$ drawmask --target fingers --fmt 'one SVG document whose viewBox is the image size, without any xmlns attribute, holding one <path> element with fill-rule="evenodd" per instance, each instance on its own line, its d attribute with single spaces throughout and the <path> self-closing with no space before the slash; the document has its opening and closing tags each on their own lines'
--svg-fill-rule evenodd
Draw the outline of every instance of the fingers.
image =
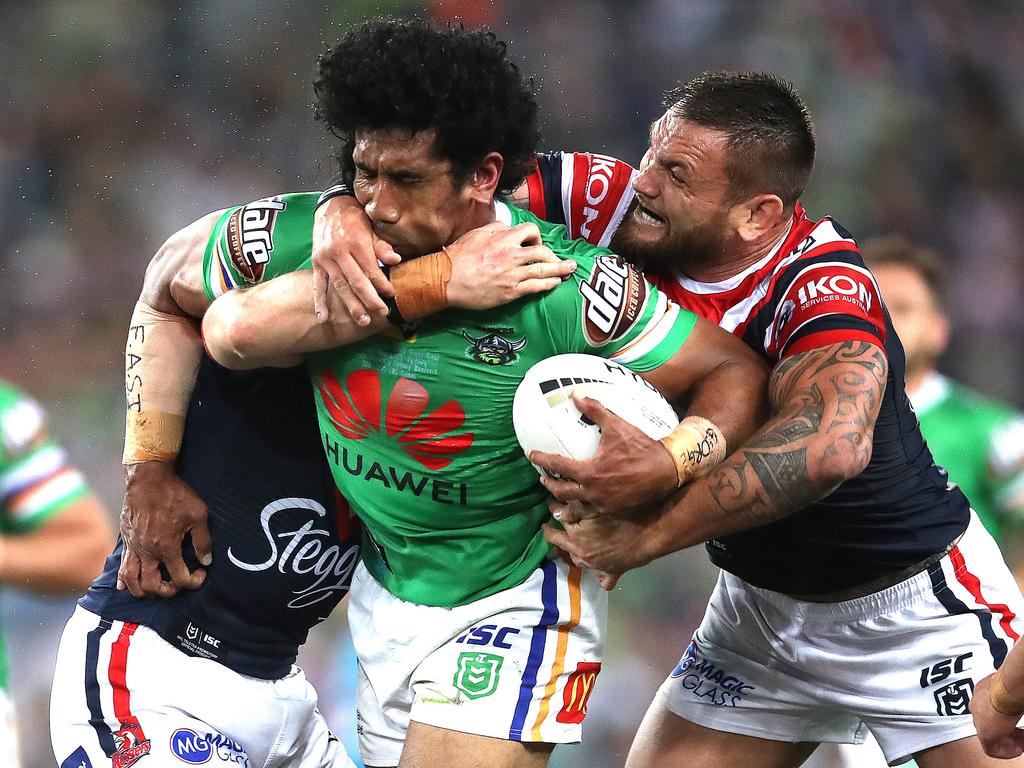
<svg viewBox="0 0 1024 768">
<path fill-rule="evenodd" d="M 141 562 L 137 554 L 126 549 L 122 559 L 122 567 L 119 573 L 119 577 L 123 582 L 127 590 L 136 598 L 144 598 L 147 596 L 141 582 Z"/>
<path fill-rule="evenodd" d="M 600 427 L 603 435 L 607 426 L 619 426 L 628 423 L 613 412 L 609 410 L 598 400 L 581 395 L 574 391 L 570 394 L 574 403 L 581 413 Z"/>
<path fill-rule="evenodd" d="M 528 261 L 524 259 L 523 265 L 515 269 L 513 273 L 514 278 L 520 282 L 539 279 L 556 278 L 562 279 L 572 274 L 578 265 L 572 260 L 536 260 Z"/>
<path fill-rule="evenodd" d="M 574 555 L 575 545 L 567 534 L 562 530 L 545 523 L 542 527 L 545 540 L 550 544 L 561 550 L 574 559 Z"/>
<path fill-rule="evenodd" d="M 212 550 L 212 542 L 207 523 L 207 516 L 204 511 L 202 519 L 194 524 L 189 531 L 196 556 L 200 563 L 205 566 L 209 566 L 212 562 L 213 551 Z"/>
<path fill-rule="evenodd" d="M 599 573 L 597 578 L 599 585 L 607 591 L 612 591 L 615 587 L 621 577 L 621 574 L 615 574 L 604 572 L 603 571 Z"/>
<path fill-rule="evenodd" d="M 563 503 L 556 501 L 551 501 L 548 505 L 551 513 L 554 518 L 566 526 L 574 524 L 588 518 L 597 516 L 597 513 L 589 509 L 578 503 Z"/>
<path fill-rule="evenodd" d="M 542 240 L 539 228 L 535 223 L 530 222 L 526 222 L 515 226 L 510 229 L 510 233 L 518 238 L 519 245 L 529 246 L 540 245 Z"/>
<path fill-rule="evenodd" d="M 394 266 L 402 262 L 402 258 L 394 250 L 391 245 L 382 239 L 379 238 L 374 241 L 374 253 L 377 260 L 386 265 L 390 266 Z M 371 279 L 378 291 L 382 295 L 393 295 L 393 288 L 385 276 L 383 283 L 379 285 L 371 274 Z M 384 277 L 383 272 L 380 272 L 380 276 Z"/>
<path fill-rule="evenodd" d="M 371 249 L 370 264 L 364 264 L 357 262 L 355 252 L 348 258 L 341 260 L 339 265 L 344 281 L 344 288 L 339 284 L 334 284 L 346 307 L 358 324 L 365 325 L 369 323 L 371 314 L 386 314 L 387 308 L 375 289 L 374 284 L 365 272 L 372 271 L 379 273 L 377 280 L 381 282 L 387 282 L 378 265 Z M 362 310 L 359 314 L 352 313 L 352 308 L 357 307 Z M 342 294 L 343 288 L 347 295 Z"/>
<path fill-rule="evenodd" d="M 163 580 L 160 568 L 160 561 L 148 558 L 142 560 L 140 574 L 139 585 L 142 591 L 142 595 L 134 595 L 138 597 L 156 597 L 167 598 L 176 595 L 179 590 L 170 582 Z"/>
<path fill-rule="evenodd" d="M 575 481 L 541 476 L 541 483 L 555 499 L 561 502 L 581 501 L 588 500 L 585 490 L 581 484 Z"/>
<path fill-rule="evenodd" d="M 329 318 L 329 310 L 327 298 L 330 282 L 330 275 L 321 267 L 316 263 L 313 264 L 314 311 L 317 317 L 325 319 Z"/>
<path fill-rule="evenodd" d="M 548 479 L 554 479 L 558 477 L 570 478 L 581 469 L 581 462 L 571 458 L 541 451 L 532 451 L 528 458 L 534 464 L 540 467 L 548 474 L 547 478 L 542 476 L 541 481 Z"/>
<path fill-rule="evenodd" d="M 170 583 L 174 588 L 176 592 L 182 589 L 197 589 L 205 579 L 205 571 L 198 569 L 194 572 L 190 572 L 180 552 L 171 553 L 163 557 L 163 563 L 170 576 Z"/>
</svg>

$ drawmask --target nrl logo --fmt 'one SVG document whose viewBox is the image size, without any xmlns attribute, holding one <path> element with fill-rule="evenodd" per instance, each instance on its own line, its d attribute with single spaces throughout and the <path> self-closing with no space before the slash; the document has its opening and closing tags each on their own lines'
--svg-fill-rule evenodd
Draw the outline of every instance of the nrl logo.
<svg viewBox="0 0 1024 768">
<path fill-rule="evenodd" d="M 518 360 L 518 351 L 525 347 L 527 341 L 525 337 L 517 341 L 513 342 L 496 333 L 491 333 L 478 338 L 471 336 L 464 329 L 462 335 L 471 346 L 465 353 L 472 359 L 478 362 L 493 366 L 510 365 Z"/>
<path fill-rule="evenodd" d="M 495 654 L 467 652 L 459 655 L 457 670 L 452 683 L 470 699 L 476 699 L 488 696 L 495 692 L 498 685 L 500 669 L 504 658 Z"/>
<path fill-rule="evenodd" d="M 939 715 L 948 716 L 961 716 L 970 714 L 969 706 L 974 687 L 970 677 L 952 682 L 935 692 L 936 710 Z"/>
</svg>

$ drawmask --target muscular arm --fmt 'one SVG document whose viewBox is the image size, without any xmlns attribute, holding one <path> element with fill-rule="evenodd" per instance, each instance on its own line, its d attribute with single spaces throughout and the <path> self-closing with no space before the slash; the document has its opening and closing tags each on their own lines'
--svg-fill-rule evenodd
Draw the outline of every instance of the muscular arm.
<svg viewBox="0 0 1024 768">
<path fill-rule="evenodd" d="M 202 570 L 190 574 L 181 556 L 181 538 L 190 532 L 200 561 L 208 565 L 211 557 L 206 521 L 206 506 L 174 472 L 175 450 L 153 451 L 152 431 L 180 437 L 202 354 L 202 341 L 194 318 L 202 316 L 209 303 L 203 288 L 203 261 L 206 244 L 221 213 L 215 211 L 170 236 L 151 260 L 129 329 L 125 352 L 126 422 L 126 447 L 124 461 L 126 492 L 119 525 L 125 544 L 118 582 L 137 596 L 171 596 L 181 588 L 197 588 L 206 576 Z M 162 580 L 161 563 L 170 571 L 171 582 Z M 137 446 L 141 435 L 144 447 Z"/>
<path fill-rule="evenodd" d="M 804 508 L 829 494 L 841 483 L 861 473 L 870 462 L 874 427 L 884 392 L 888 370 L 887 358 L 880 347 L 861 341 L 850 341 L 804 352 L 781 361 L 772 372 L 769 389 L 773 416 L 751 439 L 707 476 L 695 482 L 653 522 L 648 541 L 652 558 L 734 532 L 762 526 Z"/>
<path fill-rule="evenodd" d="M 779 363 L 771 375 L 769 390 L 773 417 L 713 471 L 687 485 L 653 511 L 632 520 L 601 516 L 574 523 L 565 532 L 547 528 L 548 541 L 568 552 L 576 562 L 616 574 L 638 567 L 666 554 L 728 534 L 765 525 L 808 506 L 865 469 L 871 457 L 873 433 L 888 374 L 888 363 L 882 348 L 866 342 L 850 341 L 797 354 Z M 553 512 L 567 521 L 576 517 L 565 504 L 553 504 Z"/>
<path fill-rule="evenodd" d="M 360 325 L 345 312 L 331 312 L 331 323 L 322 322 L 312 304 L 313 274 L 312 270 L 302 270 L 278 277 L 250 289 L 232 291 L 220 297 L 212 304 L 203 321 L 203 332 L 209 354 L 220 364 L 230 369 L 243 370 L 265 367 L 287 367 L 299 364 L 304 353 L 343 345 L 374 334 L 387 327 L 388 321 L 379 315 L 373 316 L 368 324 Z"/>
<path fill-rule="evenodd" d="M 37 529 L 24 534 L 0 535 L 0 583 L 44 593 L 84 590 L 101 571 L 105 557 L 112 547 L 113 534 L 106 510 L 93 494 L 88 494 L 72 502 Z"/>
</svg>

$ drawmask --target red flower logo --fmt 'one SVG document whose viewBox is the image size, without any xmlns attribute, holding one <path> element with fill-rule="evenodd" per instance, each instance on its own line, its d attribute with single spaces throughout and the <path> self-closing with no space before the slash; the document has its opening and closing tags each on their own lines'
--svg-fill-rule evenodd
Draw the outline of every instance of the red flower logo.
<svg viewBox="0 0 1024 768">
<path fill-rule="evenodd" d="M 469 448 L 474 438 L 474 433 L 448 434 L 462 427 L 466 414 L 456 401 L 450 400 L 431 413 L 424 415 L 429 403 L 429 392 L 417 382 L 402 377 L 398 379 L 388 398 L 384 418 L 384 427 L 388 436 L 397 439 L 405 453 L 428 469 L 435 470 L 448 466 L 455 455 Z M 340 434 L 349 439 L 364 439 L 372 432 L 381 432 L 381 387 L 379 373 L 374 370 L 359 370 L 348 374 L 344 388 L 333 373 L 325 369 L 321 373 L 317 388 L 333 424 Z"/>
</svg>

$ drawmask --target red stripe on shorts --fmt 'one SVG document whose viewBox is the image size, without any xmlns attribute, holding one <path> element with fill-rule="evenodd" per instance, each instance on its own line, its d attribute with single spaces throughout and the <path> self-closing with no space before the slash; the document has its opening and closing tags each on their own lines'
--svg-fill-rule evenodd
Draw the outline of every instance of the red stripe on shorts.
<svg viewBox="0 0 1024 768">
<path fill-rule="evenodd" d="M 139 625 L 132 623 L 124 623 L 120 635 L 112 646 L 108 672 L 108 677 L 113 689 L 113 701 L 115 715 L 118 721 L 123 723 L 132 719 L 130 700 L 130 692 L 126 684 L 126 674 L 127 654 L 131 637 Z"/>
<path fill-rule="evenodd" d="M 1017 615 L 1005 604 L 999 603 L 995 604 L 989 603 L 983 596 L 981 592 L 981 584 L 979 578 L 968 570 L 963 556 L 958 547 L 954 546 L 950 551 L 950 557 L 957 580 L 968 590 L 978 603 L 984 605 L 991 611 L 1000 615 L 1000 625 L 1003 629 L 1004 633 L 1014 641 L 1019 639 L 1019 634 L 1013 630 L 1011 622 Z"/>
</svg>

